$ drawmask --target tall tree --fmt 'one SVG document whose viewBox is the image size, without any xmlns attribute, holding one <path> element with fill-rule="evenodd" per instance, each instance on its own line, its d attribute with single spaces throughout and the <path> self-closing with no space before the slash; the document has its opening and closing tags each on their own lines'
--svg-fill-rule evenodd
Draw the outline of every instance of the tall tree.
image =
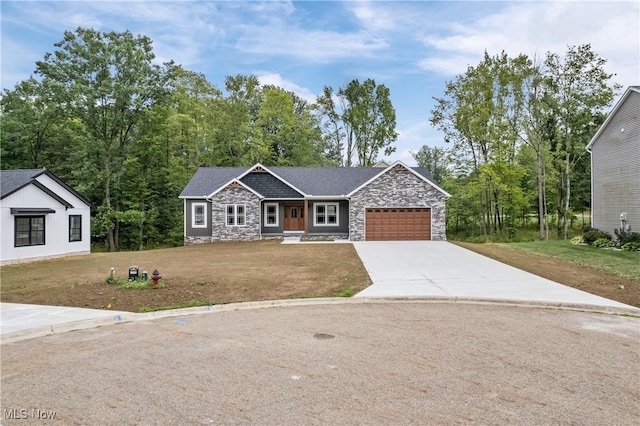
<svg viewBox="0 0 640 426">
<path fill-rule="evenodd" d="M 395 110 L 391 102 L 389 89 L 385 86 L 376 84 L 375 80 L 369 78 L 363 82 L 355 79 L 344 87 L 340 88 L 336 96 L 331 87 L 325 87 L 322 94 L 316 101 L 319 110 L 324 119 L 324 128 L 329 130 L 329 138 L 334 151 L 339 150 L 344 150 L 343 165 L 349 167 L 353 165 L 353 156 L 357 156 L 359 166 L 372 166 L 376 161 L 381 150 L 388 156 L 396 150 L 393 144 L 397 140 Z M 338 106 L 334 100 L 334 96 L 338 98 Z M 346 139 L 346 145 L 342 139 Z"/>
<path fill-rule="evenodd" d="M 167 92 L 170 63 L 163 67 L 155 64 L 151 40 L 144 36 L 134 36 L 130 31 L 101 33 L 92 29 L 78 28 L 75 32 L 65 31 L 63 40 L 55 44 L 56 52 L 46 54 L 43 60 L 36 63 L 36 73 L 42 77 L 44 83 L 50 85 L 54 103 L 64 108 L 83 123 L 90 138 L 85 151 L 85 161 L 82 165 L 83 177 L 104 189 L 99 212 L 101 216 L 97 223 L 103 223 L 110 251 L 117 251 L 120 225 L 119 214 L 123 208 L 120 196 L 123 168 L 132 140 L 132 131 L 152 106 L 162 100 Z"/>
<path fill-rule="evenodd" d="M 549 52 L 544 63 L 547 69 L 545 82 L 549 90 L 546 100 L 557 121 L 558 138 L 555 145 L 555 152 L 562 185 L 559 189 L 559 199 L 558 212 L 562 219 L 562 236 L 567 240 L 568 232 L 572 179 L 572 171 L 576 163 L 585 156 L 585 147 L 597 126 L 593 119 L 600 114 L 611 104 L 616 92 L 621 86 L 609 82 L 613 75 L 604 71 L 604 67 L 607 61 L 593 51 L 590 44 L 569 47 L 564 57 Z"/>
</svg>

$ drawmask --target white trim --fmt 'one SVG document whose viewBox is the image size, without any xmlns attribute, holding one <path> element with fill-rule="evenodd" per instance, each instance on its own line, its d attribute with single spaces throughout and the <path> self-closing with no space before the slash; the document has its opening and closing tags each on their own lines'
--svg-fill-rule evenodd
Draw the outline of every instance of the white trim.
<svg viewBox="0 0 640 426">
<path fill-rule="evenodd" d="M 205 196 L 178 196 L 179 199 L 187 200 L 188 199 L 205 199 L 206 201 L 207 197 Z"/>
<path fill-rule="evenodd" d="M 633 92 L 640 93 L 640 87 L 633 86 L 629 86 L 624 93 L 620 99 L 613 108 L 605 120 L 596 133 L 592 138 L 588 144 L 585 149 L 590 152 L 592 146 L 599 137 L 604 130 L 620 108 L 632 91 Z"/>
<path fill-rule="evenodd" d="M 236 178 L 240 179 L 252 172 L 258 167 L 263 169 L 282 182 L 302 195 L 304 196 L 308 195 L 303 191 L 302 191 L 284 179 L 266 167 L 260 163 L 256 163 L 256 164 Z"/>
<path fill-rule="evenodd" d="M 197 228 L 201 229 L 203 228 L 207 228 L 208 219 L 207 210 L 208 202 L 193 202 L 191 210 L 191 228 L 195 229 Z M 196 219 L 196 208 L 201 206 L 203 207 L 203 216 L 204 222 L 202 225 L 196 224 L 195 217 Z"/>
<path fill-rule="evenodd" d="M 322 203 L 313 203 L 313 227 L 339 227 L 339 213 L 340 209 L 339 202 L 326 202 Z M 327 211 L 328 206 L 335 206 L 336 211 L 335 213 L 336 219 L 336 223 L 317 223 L 317 206 L 325 206 L 325 211 L 324 215 L 327 222 L 329 215 Z"/>
<path fill-rule="evenodd" d="M 448 198 L 452 196 L 433 182 L 411 168 L 404 163 L 402 161 L 398 160 L 385 169 L 381 169 L 381 172 L 377 174 L 373 177 L 346 195 L 349 197 L 356 193 L 384 174 L 391 170 L 398 165 L 400 165 L 412 173 L 417 177 L 430 185 L 442 193 Z"/>
<path fill-rule="evenodd" d="M 204 198 L 209 199 L 210 199 L 218 193 L 225 189 L 230 185 L 233 183 L 236 183 L 240 185 L 245 189 L 254 194 L 260 199 L 261 199 L 265 198 L 260 194 L 245 184 L 240 181 L 239 178 L 234 178 Z"/>
<path fill-rule="evenodd" d="M 246 218 L 247 214 L 246 204 L 225 204 L 225 227 L 245 227 L 247 222 Z M 243 207 L 243 212 L 242 216 L 244 220 L 244 224 L 238 224 L 238 217 L 240 216 L 238 213 L 238 207 Z M 229 207 L 233 207 L 233 224 L 229 224 Z"/>
<path fill-rule="evenodd" d="M 275 202 L 265 202 L 264 205 L 264 209 L 263 226 L 266 227 L 278 227 L 279 225 L 279 218 L 280 212 L 279 207 L 279 203 Z M 267 223 L 268 213 L 267 215 L 267 210 L 268 206 L 275 206 L 276 211 L 275 216 L 275 223 L 269 224 Z"/>
<path fill-rule="evenodd" d="M 187 200 L 185 199 L 183 199 L 183 240 L 187 235 Z"/>
</svg>

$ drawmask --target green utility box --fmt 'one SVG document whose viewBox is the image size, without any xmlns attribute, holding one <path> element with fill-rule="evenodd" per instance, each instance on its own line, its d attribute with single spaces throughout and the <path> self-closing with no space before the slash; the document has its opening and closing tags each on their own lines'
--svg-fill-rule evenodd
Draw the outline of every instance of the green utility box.
<svg viewBox="0 0 640 426">
<path fill-rule="evenodd" d="M 137 281 L 139 278 L 139 269 L 137 265 L 132 265 L 134 266 L 130 266 L 129 269 L 128 281 Z"/>
</svg>

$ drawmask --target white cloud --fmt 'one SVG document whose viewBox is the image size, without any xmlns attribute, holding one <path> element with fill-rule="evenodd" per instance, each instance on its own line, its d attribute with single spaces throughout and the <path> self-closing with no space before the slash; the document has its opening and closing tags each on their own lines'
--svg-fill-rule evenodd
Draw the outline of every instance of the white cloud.
<svg viewBox="0 0 640 426">
<path fill-rule="evenodd" d="M 624 85 L 637 84 L 638 80 L 639 59 L 640 7 L 637 2 L 556 2 L 522 2 L 509 3 L 502 11 L 491 13 L 473 22 L 458 22 L 447 25 L 445 34 L 432 33 L 422 36 L 421 40 L 430 51 L 429 55 L 417 63 L 422 69 L 448 75 L 465 73 L 467 65 L 477 65 L 486 49 L 491 56 L 504 51 L 513 57 L 521 53 L 542 56 L 548 51 L 560 54 L 565 53 L 568 45 L 579 45 L 589 43 L 600 56 L 609 60 L 608 71 L 618 73 L 618 81 Z"/>
<path fill-rule="evenodd" d="M 290 91 L 295 93 L 303 99 L 310 103 L 314 103 L 316 98 L 315 94 L 311 92 L 308 88 L 299 86 L 299 85 L 291 81 L 284 79 L 281 75 L 277 73 L 257 72 L 256 75 L 261 85 L 273 85 L 281 88 L 287 91 Z"/>
<path fill-rule="evenodd" d="M 369 1 L 355 1 L 347 3 L 347 6 L 364 27 L 371 30 L 390 30 L 395 28 L 395 23 L 396 21 L 386 8 L 380 6 L 385 6 L 378 3 L 373 3 Z"/>
<path fill-rule="evenodd" d="M 276 55 L 289 56 L 315 63 L 325 63 L 338 59 L 351 58 L 361 56 L 369 56 L 380 50 L 388 47 L 388 43 L 381 39 L 372 37 L 367 32 L 344 33 L 315 30 L 309 31 L 297 28 L 244 27 L 244 34 L 238 39 L 236 46 L 239 50 L 249 53 L 263 55 Z"/>
</svg>

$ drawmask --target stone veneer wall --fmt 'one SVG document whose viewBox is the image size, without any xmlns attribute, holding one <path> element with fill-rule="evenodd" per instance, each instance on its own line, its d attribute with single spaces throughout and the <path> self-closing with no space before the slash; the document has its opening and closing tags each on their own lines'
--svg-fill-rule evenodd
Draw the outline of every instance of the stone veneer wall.
<svg viewBox="0 0 640 426">
<path fill-rule="evenodd" d="M 365 209 L 379 207 L 431 207 L 431 220 L 432 224 L 431 235 L 432 240 L 446 240 L 445 204 L 446 198 L 444 194 L 416 176 L 410 170 L 390 170 L 350 197 L 350 239 L 354 241 L 365 241 Z"/>
<path fill-rule="evenodd" d="M 214 196 L 212 200 L 212 232 L 211 241 L 238 241 L 255 240 L 260 238 L 260 200 L 255 194 L 243 188 L 233 187 L 227 187 Z M 245 226 L 226 226 L 226 204 L 245 204 Z"/>
</svg>

